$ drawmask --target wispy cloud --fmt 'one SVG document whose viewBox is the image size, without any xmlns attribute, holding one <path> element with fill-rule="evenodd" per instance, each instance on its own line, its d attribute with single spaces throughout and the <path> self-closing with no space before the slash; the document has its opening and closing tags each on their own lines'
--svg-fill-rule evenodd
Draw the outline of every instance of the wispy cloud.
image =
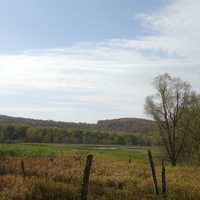
<svg viewBox="0 0 200 200">
<path fill-rule="evenodd" d="M 160 10 L 153 14 L 149 15 L 144 14 L 139 17 L 142 21 L 145 27 L 149 28 L 155 31 L 156 35 L 146 38 L 153 41 L 154 41 L 158 48 L 166 52 L 173 53 L 187 58 L 191 60 L 191 62 L 198 62 L 199 65 L 199 60 L 200 49 L 198 45 L 200 41 L 200 23 L 199 25 L 200 13 L 199 11 L 200 7 L 200 0 L 170 0 L 168 5 Z"/>
<path fill-rule="evenodd" d="M 49 49 L 29 50 L 16 54 L 0 55 L 0 89 L 5 98 L 18 98 L 17 103 L 9 102 L 4 101 L 0 108 L 4 113 L 46 118 L 59 119 L 71 121 L 96 121 L 97 119 L 129 116 L 144 117 L 143 112 L 143 104 L 145 96 L 152 92 L 151 83 L 153 77 L 160 73 L 167 72 L 180 76 L 184 79 L 191 81 L 196 89 L 200 89 L 198 77 L 200 60 L 199 56 L 200 50 L 197 44 L 200 43 L 200 27 L 198 20 L 200 17 L 199 11 L 200 5 L 200 1 L 196 0 L 178 0 L 174 1 L 170 1 L 169 5 L 151 15 L 143 14 L 138 18 L 144 25 L 146 29 L 154 30 L 155 34 L 137 39 L 115 39 L 96 43 L 92 42 L 79 43 L 65 48 Z"/>
</svg>

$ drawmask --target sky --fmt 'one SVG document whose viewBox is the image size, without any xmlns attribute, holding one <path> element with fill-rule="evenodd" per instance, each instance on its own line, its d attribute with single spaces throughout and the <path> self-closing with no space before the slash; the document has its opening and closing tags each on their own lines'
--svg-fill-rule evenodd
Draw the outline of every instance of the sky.
<svg viewBox="0 0 200 200">
<path fill-rule="evenodd" d="M 199 78 L 200 72 L 200 22 L 200 0 L 194 0 L 103 0 L 6 0 L 0 0 L 0 110 L 0 114 L 33 118 L 80 122 L 88 122 L 93 123 L 101 119 L 108 119 L 126 117 L 134 117 L 147 118 L 144 109 L 145 97 L 154 93 L 152 82 L 155 76 L 167 72 L 173 76 L 177 76 L 191 83 L 194 90 L 200 92 L 200 82 Z"/>
</svg>

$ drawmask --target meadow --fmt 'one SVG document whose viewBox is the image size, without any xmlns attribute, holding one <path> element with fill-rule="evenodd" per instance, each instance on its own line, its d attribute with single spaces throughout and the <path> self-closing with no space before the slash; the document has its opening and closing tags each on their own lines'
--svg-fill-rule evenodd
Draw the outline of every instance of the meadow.
<svg viewBox="0 0 200 200">
<path fill-rule="evenodd" d="M 147 155 L 147 147 L 108 145 L 76 145 L 54 144 L 27 144 L 0 144 L 0 200 L 76 200 L 80 199 L 80 193 L 85 162 L 86 155 L 93 154 L 94 158 L 92 167 L 88 200 L 144 200 L 157 199 L 180 200 L 196 200 L 200 199 L 200 167 L 197 165 L 180 165 L 175 168 L 166 163 L 167 187 L 167 194 L 163 195 L 155 196 L 153 188 L 152 178 Z M 159 186 L 161 188 L 161 156 L 157 148 L 151 148 L 155 162 Z"/>
</svg>

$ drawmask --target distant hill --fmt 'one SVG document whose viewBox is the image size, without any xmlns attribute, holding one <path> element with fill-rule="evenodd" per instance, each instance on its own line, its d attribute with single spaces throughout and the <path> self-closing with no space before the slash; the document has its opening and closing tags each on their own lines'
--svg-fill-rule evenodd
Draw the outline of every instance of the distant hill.
<svg viewBox="0 0 200 200">
<path fill-rule="evenodd" d="M 126 118 L 107 120 L 100 120 L 95 124 L 83 123 L 65 122 L 61 121 L 45 120 L 32 119 L 28 118 L 17 117 L 13 117 L 4 115 L 0 115 L 0 123 L 8 123 L 21 124 L 25 124 L 37 127 L 49 127 L 68 128 L 72 128 L 97 129 L 106 130 L 119 132 L 136 133 L 145 133 L 153 131 L 155 125 L 153 121 L 144 119 L 136 118 Z"/>
<path fill-rule="evenodd" d="M 136 118 L 119 118 L 121 119 L 103 120 L 99 120 L 97 123 L 97 127 L 100 128 L 113 131 L 127 132 L 130 133 L 145 133 L 150 132 L 154 130 L 155 125 L 154 121 L 144 119 Z"/>
<path fill-rule="evenodd" d="M 33 119 L 29 118 L 17 117 L 13 117 L 4 115 L 0 115 L 0 123 L 10 123 L 21 124 L 25 124 L 34 126 L 39 127 L 49 127 L 66 128 L 95 128 L 95 124 L 82 123 L 68 122 L 59 121 L 47 120 Z"/>
</svg>

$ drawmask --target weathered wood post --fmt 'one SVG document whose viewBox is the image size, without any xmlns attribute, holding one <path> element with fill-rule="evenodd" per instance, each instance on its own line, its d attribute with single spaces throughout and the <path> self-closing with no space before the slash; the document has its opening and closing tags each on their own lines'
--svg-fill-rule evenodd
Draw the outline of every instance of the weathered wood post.
<svg viewBox="0 0 200 200">
<path fill-rule="evenodd" d="M 151 152 L 151 150 L 148 150 L 148 153 L 149 161 L 152 173 L 153 180 L 154 186 L 155 191 L 156 195 L 159 195 L 158 184 L 157 180 L 155 167 Z"/>
<path fill-rule="evenodd" d="M 129 164 L 131 164 L 132 160 L 130 154 L 129 157 Z"/>
<path fill-rule="evenodd" d="M 86 159 L 86 162 L 84 171 L 83 180 L 81 192 L 81 200 L 87 200 L 88 192 L 89 181 L 91 168 L 93 159 L 93 155 L 88 155 Z"/>
<path fill-rule="evenodd" d="M 166 181 L 166 172 L 164 160 L 162 160 L 162 194 L 166 194 L 167 190 Z"/>
<path fill-rule="evenodd" d="M 25 161 L 21 160 L 21 164 L 22 174 L 24 178 L 26 177 L 25 166 L 24 167 L 24 162 Z"/>
</svg>

